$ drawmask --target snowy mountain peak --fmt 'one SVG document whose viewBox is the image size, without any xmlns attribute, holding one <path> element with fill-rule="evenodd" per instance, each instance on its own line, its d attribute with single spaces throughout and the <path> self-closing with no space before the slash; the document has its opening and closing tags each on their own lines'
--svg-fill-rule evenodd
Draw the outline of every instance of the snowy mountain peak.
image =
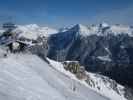
<svg viewBox="0 0 133 100">
<path fill-rule="evenodd" d="M 25 27 L 35 29 L 40 27 L 36 24 L 30 24 L 28 25 L 24 25 Z M 17 26 L 20 27 L 21 27 L 21 25 Z"/>
<path fill-rule="evenodd" d="M 76 25 L 70 29 L 70 31 L 76 32 L 82 36 L 85 36 L 90 34 L 90 31 L 87 26 L 85 26 L 81 24 L 78 24 Z"/>
<path fill-rule="evenodd" d="M 105 27 L 109 27 L 109 24 L 105 22 L 103 22 L 98 26 L 104 28 Z"/>
<path fill-rule="evenodd" d="M 37 39 L 39 35 L 40 36 L 44 36 L 48 37 L 50 35 L 59 32 L 55 29 L 54 29 L 47 27 L 42 27 L 35 24 L 31 24 L 27 25 L 18 25 L 18 26 L 14 31 L 14 32 L 19 33 L 21 33 L 21 36 L 25 37 L 29 39 Z"/>
<path fill-rule="evenodd" d="M 110 31 L 111 29 L 113 33 L 119 33 L 117 34 L 124 33 L 125 33 L 131 36 L 132 36 L 132 34 L 133 30 L 128 26 L 120 25 L 112 25 L 110 29 Z"/>
<path fill-rule="evenodd" d="M 76 24 L 75 27 L 81 28 L 86 27 L 84 25 L 80 24 Z"/>
<path fill-rule="evenodd" d="M 75 25 L 71 28 L 67 28 L 66 27 L 67 31 L 75 32 L 79 34 L 81 36 L 85 36 L 83 37 L 93 35 L 102 36 L 106 36 L 111 34 L 112 35 L 116 36 L 121 34 L 125 34 L 132 37 L 133 35 L 133 30 L 130 26 L 118 25 L 110 25 L 104 22 L 98 25 L 95 25 L 87 26 L 80 24 Z M 65 31 L 66 33 L 66 30 Z"/>
</svg>

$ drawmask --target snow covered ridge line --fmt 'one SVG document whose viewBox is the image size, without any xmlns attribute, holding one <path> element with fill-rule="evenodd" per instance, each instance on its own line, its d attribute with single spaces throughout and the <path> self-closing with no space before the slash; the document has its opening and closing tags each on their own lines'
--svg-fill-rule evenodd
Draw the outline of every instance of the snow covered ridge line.
<svg viewBox="0 0 133 100">
<path fill-rule="evenodd" d="M 71 72 L 64 69 L 64 65 L 62 63 L 58 62 L 48 59 L 48 60 L 53 67 L 59 71 L 63 73 L 73 79 L 81 83 L 82 84 L 86 85 L 86 86 L 102 95 L 107 97 L 112 100 L 127 100 L 127 98 L 125 96 L 125 88 L 114 81 L 108 78 L 101 75 L 86 72 L 87 76 L 87 78 L 80 80 L 72 73 Z M 73 61 L 68 61 L 65 63 L 69 63 Z M 74 89 L 75 91 L 77 90 L 75 89 Z"/>
<path fill-rule="evenodd" d="M 69 31 L 67 32 L 72 31 L 77 32 L 82 36 L 89 36 L 93 35 L 102 36 L 113 35 L 115 36 L 123 34 L 128 35 L 132 37 L 133 37 L 133 28 L 131 26 L 121 25 L 115 24 L 117 25 L 109 25 L 106 23 L 102 23 L 98 25 L 92 25 L 88 26 L 80 24 L 75 25 L 72 27 L 73 26 L 66 28 L 64 28 L 64 31 L 62 28 L 62 32 L 66 32 Z"/>
<path fill-rule="evenodd" d="M 43 27 L 39 26 L 36 24 L 31 24 L 29 25 L 17 25 L 17 27 L 14 31 L 14 32 L 19 33 L 21 33 L 21 37 L 22 36 L 29 39 L 37 39 L 40 35 L 42 37 L 43 36 L 47 37 L 52 34 L 58 33 L 59 32 L 55 29 L 47 27 Z"/>
<path fill-rule="evenodd" d="M 29 39 L 37 39 L 38 36 L 43 36 L 47 37 L 53 34 L 59 33 L 62 32 L 72 31 L 77 32 L 82 36 L 88 36 L 93 35 L 102 36 L 106 36 L 110 34 L 113 35 L 117 36 L 118 35 L 122 34 L 126 34 L 130 36 L 133 36 L 133 28 L 131 26 L 117 25 L 108 25 L 107 23 L 103 23 L 98 25 L 94 25 L 86 26 L 81 24 L 73 25 L 63 28 L 57 29 L 50 28 L 48 27 L 38 26 L 37 24 L 21 25 L 17 25 L 17 28 L 13 31 L 17 33 L 23 33 L 21 34 L 24 38 L 25 37 Z M 0 31 L 3 32 L 3 30 Z"/>
</svg>

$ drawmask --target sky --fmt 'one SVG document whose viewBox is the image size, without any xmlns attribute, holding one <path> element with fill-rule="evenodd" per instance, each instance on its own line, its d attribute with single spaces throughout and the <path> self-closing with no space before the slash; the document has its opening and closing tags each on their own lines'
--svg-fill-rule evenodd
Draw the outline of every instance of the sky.
<svg viewBox="0 0 133 100">
<path fill-rule="evenodd" d="M 106 22 L 112 24 L 128 24 L 132 25 L 133 23 L 133 0 L 0 0 L 0 24 L 11 21 L 17 24 L 37 24 L 45 26 L 57 27 L 62 27 L 74 24 L 79 24 L 77 23 L 88 25 L 93 24 L 97 24 L 102 22 Z"/>
</svg>

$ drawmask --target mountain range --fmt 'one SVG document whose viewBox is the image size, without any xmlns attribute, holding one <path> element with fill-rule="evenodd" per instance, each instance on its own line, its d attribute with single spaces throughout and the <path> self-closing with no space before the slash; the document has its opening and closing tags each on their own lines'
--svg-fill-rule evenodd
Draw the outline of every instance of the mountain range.
<svg viewBox="0 0 133 100">
<path fill-rule="evenodd" d="M 115 25 L 108 25 L 107 23 L 103 23 L 98 25 L 90 25 L 88 26 L 79 24 L 64 28 L 59 29 L 55 29 L 47 27 L 42 27 L 35 24 L 27 25 L 17 25 L 17 28 L 11 32 L 18 34 L 18 40 L 23 39 L 24 42 L 28 43 L 28 48 L 26 48 L 25 52 L 11 53 L 7 53 L 7 56 L 5 56 L 6 51 L 1 45 L 0 50 L 0 68 L 1 66 L 0 83 L 0 97 L 3 100 L 24 100 L 22 99 L 31 100 L 43 100 L 44 98 L 48 100 L 98 100 L 133 100 L 133 84 L 132 80 L 133 70 L 132 66 L 133 60 L 133 26 Z M 70 71 L 66 70 L 65 71 L 64 62 L 69 64 L 73 63 L 75 65 L 79 65 L 85 68 L 85 79 L 78 79 L 75 74 Z M 5 30 L 0 30 L 1 37 Z M 0 42 L 4 42 L 1 40 L 0 38 Z"/>
<path fill-rule="evenodd" d="M 59 61 L 70 60 L 75 60 L 79 61 L 81 65 L 85 66 L 86 70 L 93 72 L 95 72 L 108 76 L 113 79 L 114 79 L 124 85 L 128 85 L 132 87 L 133 87 L 133 77 L 132 79 L 133 71 L 132 65 L 133 63 L 133 29 L 131 26 L 117 25 L 109 25 L 104 23 L 102 24 L 89 26 L 85 26 L 78 24 L 65 31 L 54 34 L 50 36 L 49 41 L 49 50 L 48 57 L 55 60 Z"/>
</svg>

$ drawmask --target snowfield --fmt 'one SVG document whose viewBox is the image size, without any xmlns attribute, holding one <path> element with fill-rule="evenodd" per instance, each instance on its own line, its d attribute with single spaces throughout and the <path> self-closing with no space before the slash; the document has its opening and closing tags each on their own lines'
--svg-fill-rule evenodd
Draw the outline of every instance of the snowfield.
<svg viewBox="0 0 133 100">
<path fill-rule="evenodd" d="M 8 57 L 5 58 L 1 57 L 0 60 L 0 100 L 109 100 L 109 99 L 95 92 L 83 84 L 69 77 L 47 63 L 35 55 L 27 54 L 9 54 Z M 75 90 L 73 90 L 73 87 L 75 87 Z"/>
</svg>

